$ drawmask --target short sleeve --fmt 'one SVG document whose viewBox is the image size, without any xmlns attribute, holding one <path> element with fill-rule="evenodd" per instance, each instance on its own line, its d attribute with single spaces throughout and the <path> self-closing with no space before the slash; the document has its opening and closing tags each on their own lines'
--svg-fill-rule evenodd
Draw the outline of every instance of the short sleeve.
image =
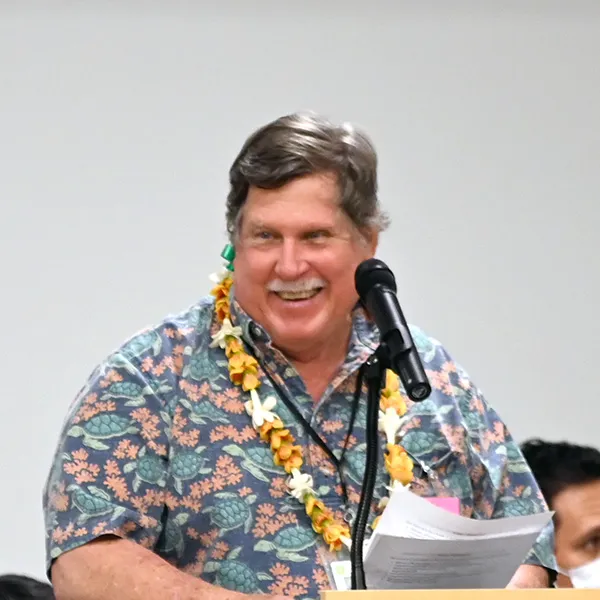
<svg viewBox="0 0 600 600">
<path fill-rule="evenodd" d="M 95 370 L 75 400 L 64 423 L 44 491 L 43 502 L 46 533 L 46 551 L 48 574 L 53 560 L 62 554 L 104 535 L 111 534 L 132 540 L 148 548 L 154 548 L 161 532 L 168 464 L 170 421 L 169 400 L 176 384 L 173 372 L 167 368 L 150 368 L 151 362 L 139 362 L 122 353 L 117 353 Z"/>
<path fill-rule="evenodd" d="M 507 427 L 493 408 L 488 404 L 481 391 L 476 387 L 462 368 L 457 366 L 461 396 L 459 403 L 467 428 L 473 468 L 472 477 L 478 474 L 472 485 L 476 488 L 474 512 L 481 518 L 498 518 L 522 516 L 548 511 L 548 507 L 532 472 Z M 523 563 L 542 566 L 556 572 L 556 564 L 553 547 L 554 533 L 551 520 L 539 536 Z"/>
</svg>

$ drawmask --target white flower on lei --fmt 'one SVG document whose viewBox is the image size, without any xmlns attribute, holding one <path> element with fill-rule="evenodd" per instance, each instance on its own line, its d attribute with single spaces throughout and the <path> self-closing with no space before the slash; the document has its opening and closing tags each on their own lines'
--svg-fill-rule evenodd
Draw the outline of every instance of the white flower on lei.
<svg viewBox="0 0 600 600">
<path fill-rule="evenodd" d="M 210 343 L 210 347 L 213 348 L 218 346 L 223 349 L 227 348 L 226 347 L 226 336 L 234 337 L 238 340 L 242 334 L 242 329 L 239 325 L 234 327 L 229 319 L 225 318 L 219 331 L 215 335 L 211 336 L 213 341 Z"/>
<path fill-rule="evenodd" d="M 277 415 L 271 411 L 276 406 L 276 400 L 274 396 L 271 396 L 265 399 L 263 403 L 261 403 L 257 390 L 253 389 L 249 391 L 251 399 L 245 403 L 246 412 L 252 417 L 252 422 L 255 429 L 259 429 L 265 422 L 273 422 Z"/>
<path fill-rule="evenodd" d="M 399 481 L 395 480 L 391 480 L 390 486 L 386 486 L 386 489 L 392 493 L 396 492 L 409 491 L 411 483 L 403 484 Z M 384 507 L 389 499 L 390 498 L 385 498 L 381 500 L 386 501 Z"/>
<path fill-rule="evenodd" d="M 408 491 L 410 487 L 410 483 L 403 485 L 400 481 L 392 480 L 390 486 L 386 486 L 386 489 L 391 492 L 400 491 Z M 378 504 L 377 508 L 380 510 L 384 509 L 387 505 L 389 503 L 390 497 L 383 497 Z"/>
<path fill-rule="evenodd" d="M 222 266 L 218 272 L 210 275 L 209 278 L 212 283 L 219 284 L 231 273 L 225 266 Z"/>
<path fill-rule="evenodd" d="M 378 427 L 379 431 L 384 432 L 388 443 L 391 444 L 395 444 L 397 434 L 401 427 L 403 421 L 396 411 L 393 407 L 388 407 L 385 412 L 380 410 L 379 413 Z"/>
<path fill-rule="evenodd" d="M 352 539 L 344 536 L 340 536 L 340 541 L 346 546 L 348 550 L 351 550 L 352 544 Z"/>
<path fill-rule="evenodd" d="M 396 480 L 392 480 L 390 486 L 386 486 L 386 489 L 393 493 L 395 491 L 405 491 L 409 489 L 410 487 L 410 483 L 409 483 L 405 485 L 401 483 L 402 482 Z"/>
<path fill-rule="evenodd" d="M 289 494 L 302 503 L 307 493 L 314 494 L 314 490 L 312 489 L 313 483 L 313 479 L 311 475 L 301 473 L 298 469 L 294 468 L 291 472 L 291 476 L 287 483 L 290 490 Z"/>
</svg>

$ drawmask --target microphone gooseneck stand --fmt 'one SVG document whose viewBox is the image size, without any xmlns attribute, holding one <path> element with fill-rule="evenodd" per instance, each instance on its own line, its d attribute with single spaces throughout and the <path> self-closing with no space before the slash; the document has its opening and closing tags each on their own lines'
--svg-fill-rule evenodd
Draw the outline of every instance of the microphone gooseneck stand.
<svg viewBox="0 0 600 600">
<path fill-rule="evenodd" d="M 355 274 L 355 286 L 361 302 L 376 324 L 380 333 L 380 344 L 375 352 L 365 364 L 365 376 L 368 386 L 366 437 L 366 460 L 360 499 L 352 533 L 351 558 L 351 581 L 353 590 L 367 590 L 363 561 L 363 549 L 365 533 L 370 513 L 377 476 L 377 466 L 379 451 L 378 423 L 380 396 L 386 370 L 391 369 L 397 374 L 407 394 L 414 402 L 424 401 L 432 391 L 410 331 L 403 314 L 396 295 L 396 283 L 394 275 L 387 265 L 378 259 L 372 258 L 364 261 L 357 267 Z"/>
<path fill-rule="evenodd" d="M 378 423 L 379 399 L 386 370 L 389 366 L 389 352 L 387 346 L 382 343 L 366 363 L 365 378 L 368 388 L 368 394 L 366 418 L 366 458 L 360 499 L 356 514 L 352 536 L 351 555 L 351 590 L 367 590 L 363 562 L 363 549 L 366 527 L 368 523 L 377 475 L 377 466 L 379 451 Z"/>
<path fill-rule="evenodd" d="M 365 363 L 365 378 L 368 388 L 366 415 L 366 447 L 365 470 L 363 477 L 360 500 L 358 506 L 352 534 L 351 557 L 351 590 L 367 590 L 366 584 L 363 560 L 363 551 L 364 539 L 372 502 L 377 475 L 377 467 L 379 452 L 379 443 L 378 424 L 380 397 L 381 390 L 383 386 L 386 370 L 390 369 L 401 374 L 401 378 L 406 388 L 404 361 L 411 360 L 410 352 L 413 348 L 412 344 L 402 342 L 403 346 L 402 350 L 398 350 L 398 340 L 395 336 L 391 336 L 392 345 L 387 345 L 387 340 L 382 340 L 376 351 Z M 408 394 L 413 401 L 420 402 L 426 399 L 430 395 L 431 389 L 426 379 L 426 383 L 415 385 Z"/>
</svg>

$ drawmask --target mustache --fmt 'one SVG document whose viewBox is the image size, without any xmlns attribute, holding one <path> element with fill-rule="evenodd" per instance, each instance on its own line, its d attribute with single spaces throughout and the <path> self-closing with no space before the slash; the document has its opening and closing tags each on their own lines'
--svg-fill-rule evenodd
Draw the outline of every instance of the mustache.
<svg viewBox="0 0 600 600">
<path fill-rule="evenodd" d="M 326 287 L 327 283 L 323 280 L 318 278 L 313 278 L 288 282 L 277 279 L 270 282 L 267 286 L 268 291 L 275 292 L 289 292 L 291 293 L 302 292 Z"/>
</svg>

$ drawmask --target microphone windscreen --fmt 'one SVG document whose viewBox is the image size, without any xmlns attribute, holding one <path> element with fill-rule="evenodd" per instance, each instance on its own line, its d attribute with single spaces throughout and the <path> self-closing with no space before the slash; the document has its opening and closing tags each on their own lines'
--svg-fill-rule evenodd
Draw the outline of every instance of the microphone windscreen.
<svg viewBox="0 0 600 600">
<path fill-rule="evenodd" d="M 374 286 L 379 285 L 387 288 L 395 292 L 397 291 L 395 278 L 392 272 L 384 262 L 378 259 L 372 258 L 366 260 L 359 264 L 355 272 L 355 288 L 361 300 L 364 301 L 368 293 Z"/>
</svg>

